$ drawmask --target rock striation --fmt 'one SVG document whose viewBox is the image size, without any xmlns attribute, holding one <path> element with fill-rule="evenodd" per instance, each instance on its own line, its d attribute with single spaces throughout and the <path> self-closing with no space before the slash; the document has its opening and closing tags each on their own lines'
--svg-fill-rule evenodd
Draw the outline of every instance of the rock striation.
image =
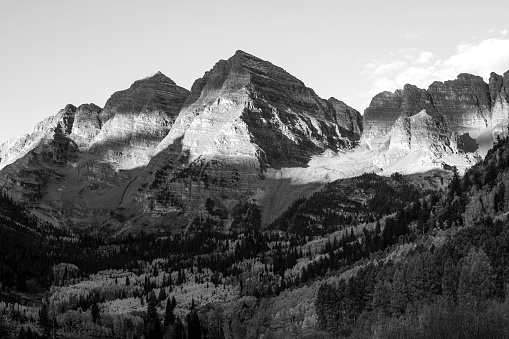
<svg viewBox="0 0 509 339">
<path fill-rule="evenodd" d="M 403 89 L 393 92 L 383 92 L 375 96 L 366 110 L 364 116 L 364 132 L 363 139 L 370 149 L 389 147 L 390 135 L 393 127 L 401 116 L 411 117 L 425 109 L 428 115 L 442 119 L 447 125 L 449 130 L 455 133 L 458 137 L 458 148 L 468 152 L 477 150 L 481 144 L 492 142 L 491 134 L 495 135 L 506 132 L 509 118 L 507 86 L 508 76 L 506 72 L 503 77 L 492 72 L 489 83 L 485 83 L 481 77 L 463 73 L 454 80 L 442 82 L 433 82 L 427 90 L 420 89 L 412 85 L 405 85 Z M 491 136 L 486 140 L 486 134 Z"/>
<path fill-rule="evenodd" d="M 491 73 L 489 83 L 492 113 L 492 122 L 493 136 L 495 137 L 498 135 L 507 133 L 509 118 L 509 70 L 501 76 L 495 73 Z"/>
<path fill-rule="evenodd" d="M 129 89 L 115 93 L 108 99 L 103 110 L 95 117 L 98 121 L 99 129 L 94 138 L 90 140 L 90 152 L 119 169 L 129 169 L 146 165 L 150 159 L 157 146 L 169 131 L 189 93 L 186 89 L 178 86 L 169 78 L 159 72 L 151 76 L 133 83 Z"/>
<path fill-rule="evenodd" d="M 263 171 L 272 168 L 305 166 L 313 155 L 321 154 L 328 149 L 335 150 L 352 148 L 359 139 L 362 130 L 360 113 L 337 99 L 324 100 L 299 80 L 279 67 L 242 51 L 238 51 L 229 59 L 220 61 L 193 84 L 190 94 L 169 133 L 159 145 L 147 168 L 142 171 L 133 187 L 133 193 L 128 193 L 124 202 L 126 209 L 133 203 L 141 203 L 145 212 L 151 214 L 152 221 L 159 216 L 163 220 L 188 220 L 199 212 L 206 215 L 205 200 L 210 197 L 228 214 L 237 203 L 248 198 L 255 193 L 263 176 Z"/>
<path fill-rule="evenodd" d="M 399 117 L 395 122 L 391 130 L 390 135 L 389 150 L 398 149 L 408 151 L 420 148 L 430 150 L 438 156 L 443 153 L 452 154 L 457 152 L 456 137 L 455 133 L 450 130 L 444 117 L 438 115 L 432 116 L 427 113 L 425 109 L 416 114 L 411 116 L 406 115 Z"/>
<path fill-rule="evenodd" d="M 33 133 L 0 145 L 0 185 L 16 200 L 29 203 L 35 215 L 59 225 L 116 234 L 127 231 L 164 229 L 189 230 L 199 224 L 229 229 L 240 210 L 252 211 L 253 203 L 260 205 L 263 223 L 269 221 L 300 196 L 314 192 L 328 180 L 357 175 L 364 171 L 405 172 L 434 169 L 461 159 L 464 169 L 470 162 L 461 151 L 476 151 L 483 137 L 492 142 L 493 136 L 506 133 L 509 119 L 509 72 L 501 76 L 493 73 L 488 84 L 474 75 L 460 74 L 456 80 L 432 83 L 427 90 L 408 85 L 394 92 L 383 92 L 373 98 L 363 117 L 357 111 L 335 98 L 323 99 L 301 81 L 280 67 L 242 51 L 237 51 L 232 57 L 217 63 L 187 91 L 160 72 L 135 82 L 127 89 L 113 94 L 102 108 L 91 103 L 78 106 L 68 105 L 57 114 L 36 125 Z"/>
<path fill-rule="evenodd" d="M 1 160 L 0 183 L 16 200 L 33 203 L 34 213 L 48 220 L 69 226 L 92 225 L 99 225 L 110 218 L 111 213 L 121 201 L 123 192 L 136 175 L 136 171 L 129 170 L 146 165 L 158 144 L 167 134 L 189 93 L 160 72 L 152 76 L 135 82 L 129 89 L 114 93 L 108 101 L 103 109 L 94 104 L 84 104 L 78 107 L 69 104 L 55 116 L 48 118 L 36 125 L 33 133 L 7 143 L 0 148 Z"/>
<path fill-rule="evenodd" d="M 242 51 L 238 51 L 229 59 L 220 61 L 193 84 L 190 92 L 178 86 L 170 79 L 160 73 L 135 82 L 128 89 L 114 93 L 102 109 L 94 104 L 85 104 L 77 107 L 69 105 L 55 116 L 39 124 L 31 135 L 5 145 L 0 153 L 5 167 L 0 173 L 0 182 L 17 200 L 32 201 L 34 213 L 63 225 L 117 231 L 124 229 L 152 227 L 156 225 L 184 225 L 199 215 L 209 215 L 227 226 L 230 212 L 239 202 L 246 201 L 263 186 L 264 171 L 275 168 L 305 166 L 311 158 L 328 150 L 353 149 L 362 134 L 362 118 L 358 112 L 337 99 L 324 100 L 299 80 L 281 68 Z M 206 199 L 212 199 L 215 208 L 206 208 Z"/>
</svg>

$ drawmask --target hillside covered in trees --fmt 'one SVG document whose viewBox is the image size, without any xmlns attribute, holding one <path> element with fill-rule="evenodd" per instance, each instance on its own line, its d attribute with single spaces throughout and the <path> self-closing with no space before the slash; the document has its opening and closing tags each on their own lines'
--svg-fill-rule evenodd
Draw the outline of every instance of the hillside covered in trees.
<svg viewBox="0 0 509 339">
<path fill-rule="evenodd" d="M 228 232 L 220 231 L 215 218 L 196 218 L 186 234 L 132 234 L 119 238 L 103 239 L 56 229 L 35 218 L 5 195 L 0 198 L 0 337 L 27 338 L 59 336 L 69 338 L 97 337 L 116 338 L 503 338 L 509 337 L 509 302 L 507 297 L 509 280 L 509 193 L 505 193 L 509 180 L 509 139 L 500 139 L 484 159 L 461 176 L 453 168 L 450 183 L 439 190 L 422 189 L 409 178 L 396 174 L 388 178 L 370 174 L 330 183 L 319 192 L 298 200 L 266 229 L 260 229 L 259 210 L 255 204 L 245 202 L 234 209 L 234 223 Z M 213 202 L 208 200 L 206 208 L 214 212 Z"/>
</svg>

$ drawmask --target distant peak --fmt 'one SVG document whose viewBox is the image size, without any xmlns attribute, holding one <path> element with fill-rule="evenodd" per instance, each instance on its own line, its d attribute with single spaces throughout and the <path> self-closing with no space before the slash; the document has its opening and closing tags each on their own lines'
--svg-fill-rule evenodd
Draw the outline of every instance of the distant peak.
<svg viewBox="0 0 509 339">
<path fill-rule="evenodd" d="M 234 55 L 235 56 L 252 56 L 252 55 L 241 50 L 237 50 Z"/>
<path fill-rule="evenodd" d="M 241 50 L 237 50 L 231 59 L 250 59 L 260 61 L 265 61 L 249 53 L 245 52 Z"/>
<path fill-rule="evenodd" d="M 148 79 L 156 77 L 162 77 L 160 76 L 167 78 L 161 71 L 157 71 L 157 72 L 150 75 L 144 78 L 144 79 Z"/>
<path fill-rule="evenodd" d="M 163 72 L 157 71 L 159 72 L 153 73 L 154 74 L 148 76 L 133 83 L 133 86 L 148 82 L 149 83 L 161 83 L 159 82 L 165 83 L 169 83 L 173 85 L 177 85 L 176 84 L 173 80 L 162 73 Z"/>
<path fill-rule="evenodd" d="M 472 74 L 466 73 L 460 73 L 459 75 L 458 73 L 457 79 L 460 80 L 472 81 L 474 80 L 479 81 L 483 81 L 483 79 L 481 76 L 477 76 Z"/>
</svg>

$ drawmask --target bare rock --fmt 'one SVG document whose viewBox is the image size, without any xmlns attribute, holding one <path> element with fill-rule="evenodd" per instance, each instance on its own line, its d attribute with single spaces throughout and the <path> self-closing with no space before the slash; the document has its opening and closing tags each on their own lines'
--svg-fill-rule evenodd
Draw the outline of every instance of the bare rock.
<svg viewBox="0 0 509 339">
<path fill-rule="evenodd" d="M 100 127 L 99 131 L 90 143 L 92 153 L 119 169 L 128 169 L 143 166 L 147 164 L 159 142 L 166 136 L 172 125 L 189 93 L 188 91 L 178 86 L 169 78 L 159 72 L 152 76 L 134 82 L 129 89 L 114 93 L 106 103 L 104 108 L 96 118 L 92 134 Z"/>
</svg>

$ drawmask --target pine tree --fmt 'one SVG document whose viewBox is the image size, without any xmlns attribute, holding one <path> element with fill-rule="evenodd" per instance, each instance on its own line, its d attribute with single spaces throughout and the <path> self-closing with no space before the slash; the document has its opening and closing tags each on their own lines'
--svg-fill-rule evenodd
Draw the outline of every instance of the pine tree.
<svg viewBox="0 0 509 339">
<path fill-rule="evenodd" d="M 448 259 L 445 264 L 442 279 L 442 294 L 444 298 L 448 305 L 452 306 L 456 304 L 457 299 L 456 295 L 457 287 L 457 277 L 456 268 L 453 261 L 450 259 Z"/>
<path fill-rule="evenodd" d="M 493 269 L 487 256 L 481 248 L 477 251 L 472 247 L 462 266 L 461 273 L 459 278 L 458 299 L 463 306 L 473 306 L 477 308 L 482 307 L 485 303 L 493 294 L 494 288 Z"/>
<path fill-rule="evenodd" d="M 171 298 L 173 299 L 167 301 L 165 314 L 164 321 L 164 325 L 163 327 L 165 331 L 169 325 L 175 323 L 175 319 L 174 310 L 176 306 L 176 301 L 174 297 Z"/>
<path fill-rule="evenodd" d="M 165 288 L 161 288 L 160 290 L 159 297 L 159 302 L 161 302 L 165 300 L 166 300 L 167 297 L 166 293 Z"/>
<path fill-rule="evenodd" d="M 201 326 L 199 318 L 198 313 L 196 310 L 192 310 L 187 316 L 188 330 L 188 339 L 201 339 Z"/>
<path fill-rule="evenodd" d="M 392 288 L 391 309 L 391 313 L 398 315 L 403 313 L 405 310 L 409 301 L 408 294 L 408 289 L 405 275 L 403 270 L 397 269 L 394 275 L 393 280 Z"/>
<path fill-rule="evenodd" d="M 452 201 L 455 195 L 457 196 L 461 196 L 461 182 L 458 171 L 456 166 L 453 166 L 452 170 L 453 172 L 453 176 L 451 181 L 449 185 L 448 196 L 448 201 Z"/>
<path fill-rule="evenodd" d="M 46 335 L 49 335 L 51 325 L 48 312 L 48 307 L 46 303 L 43 303 L 43 305 L 39 313 L 39 323 L 43 330 Z"/>
<path fill-rule="evenodd" d="M 392 288 L 391 284 L 387 281 L 380 280 L 375 287 L 373 294 L 372 306 L 373 310 L 378 312 L 384 315 L 388 314 L 390 309 L 391 303 Z"/>
<path fill-rule="evenodd" d="M 148 336 L 148 338 L 153 339 L 158 339 L 162 338 L 162 330 L 156 307 L 157 305 L 157 299 L 154 292 L 150 291 L 148 298 L 147 312 L 146 325 L 146 329 Z"/>
<path fill-rule="evenodd" d="M 505 185 L 503 181 L 502 180 L 498 186 L 498 187 L 494 196 L 494 211 L 497 212 L 502 212 L 504 211 L 505 203 Z"/>
<path fill-rule="evenodd" d="M 95 301 L 92 305 L 91 309 L 91 313 L 92 317 L 94 323 L 98 323 L 100 315 L 100 312 L 98 306 L 96 302 Z"/>
</svg>

